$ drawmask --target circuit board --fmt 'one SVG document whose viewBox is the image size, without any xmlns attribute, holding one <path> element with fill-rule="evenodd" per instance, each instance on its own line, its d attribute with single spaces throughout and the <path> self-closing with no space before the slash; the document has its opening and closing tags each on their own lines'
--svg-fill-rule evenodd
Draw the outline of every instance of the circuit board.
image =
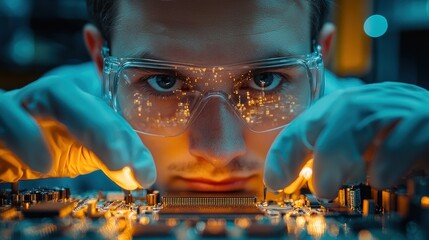
<svg viewBox="0 0 429 240">
<path fill-rule="evenodd" d="M 385 190 L 375 190 L 364 184 L 359 184 L 343 186 L 338 192 L 338 198 L 329 202 L 320 201 L 309 192 L 302 191 L 292 195 L 276 194 L 267 199 L 259 199 L 251 193 L 244 192 L 224 193 L 205 193 L 199 192 L 161 193 L 155 190 L 147 190 L 116 192 L 104 192 L 74 193 L 70 188 L 36 188 L 28 190 L 20 190 L 13 187 L 0 190 L 0 239 L 146 239 L 150 238 L 163 239 L 319 239 L 429 239 L 429 177 L 414 177 L 405 187 Z"/>
</svg>

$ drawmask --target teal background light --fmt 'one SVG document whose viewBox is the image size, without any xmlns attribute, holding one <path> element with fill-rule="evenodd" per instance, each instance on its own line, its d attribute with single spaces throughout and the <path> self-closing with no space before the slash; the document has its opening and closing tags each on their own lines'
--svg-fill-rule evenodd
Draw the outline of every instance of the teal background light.
<svg viewBox="0 0 429 240">
<path fill-rule="evenodd" d="M 364 32 L 369 36 L 375 38 L 379 37 L 385 34 L 388 28 L 388 24 L 387 20 L 384 16 L 380 15 L 373 15 L 369 17 L 365 20 L 364 27 Z"/>
</svg>

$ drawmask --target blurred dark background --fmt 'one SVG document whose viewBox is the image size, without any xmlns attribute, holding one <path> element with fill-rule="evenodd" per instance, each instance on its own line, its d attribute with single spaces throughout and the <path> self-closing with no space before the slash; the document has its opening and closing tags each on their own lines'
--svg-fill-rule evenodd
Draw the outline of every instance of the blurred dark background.
<svg viewBox="0 0 429 240">
<path fill-rule="evenodd" d="M 360 78 L 367 82 L 392 81 L 400 81 L 417 84 L 429 89 L 429 78 L 424 71 L 429 69 L 429 0 L 335 0 L 331 19 L 337 26 L 336 48 L 328 67 L 339 76 Z M 0 0 L 0 89 L 13 89 L 21 87 L 38 78 L 45 72 L 60 65 L 84 62 L 89 60 L 82 38 L 81 31 L 83 26 L 87 21 L 86 5 L 85 0 Z"/>
<path fill-rule="evenodd" d="M 67 64 L 73 64 L 91 60 L 86 51 L 81 32 L 84 25 L 87 21 L 86 0 L 0 0 L 0 89 L 13 89 L 25 85 L 41 76 L 43 73 L 57 66 Z"/>
</svg>

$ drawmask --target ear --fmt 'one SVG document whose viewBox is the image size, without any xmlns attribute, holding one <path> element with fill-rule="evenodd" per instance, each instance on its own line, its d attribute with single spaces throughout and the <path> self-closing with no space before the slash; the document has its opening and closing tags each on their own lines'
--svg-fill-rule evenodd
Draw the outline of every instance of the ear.
<svg viewBox="0 0 429 240">
<path fill-rule="evenodd" d="M 99 30 L 92 24 L 86 24 L 84 27 L 83 31 L 84 39 L 88 52 L 90 55 L 97 68 L 97 71 L 100 77 L 102 75 L 103 67 L 103 58 L 101 52 L 103 46 L 104 40 Z"/>
<path fill-rule="evenodd" d="M 318 41 L 320 45 L 322 48 L 322 53 L 323 59 L 325 63 L 329 63 L 330 57 L 334 43 L 335 37 L 335 27 L 333 23 L 328 22 L 323 25 L 323 26 L 320 33 Z"/>
</svg>

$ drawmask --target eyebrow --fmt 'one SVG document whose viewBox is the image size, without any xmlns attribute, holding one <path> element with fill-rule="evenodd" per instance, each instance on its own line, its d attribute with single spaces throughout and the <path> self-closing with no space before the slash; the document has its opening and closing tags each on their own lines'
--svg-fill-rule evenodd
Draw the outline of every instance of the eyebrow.
<svg viewBox="0 0 429 240">
<path fill-rule="evenodd" d="M 142 50 L 143 51 L 136 51 L 130 54 L 125 56 L 127 58 L 131 58 L 148 59 L 164 61 L 169 61 L 165 59 L 157 56 L 154 54 L 150 52 Z"/>
<path fill-rule="evenodd" d="M 287 57 L 301 55 L 303 54 L 298 54 L 298 53 L 287 50 L 277 49 L 275 52 L 268 54 L 262 59 L 276 58 Z"/>
</svg>

